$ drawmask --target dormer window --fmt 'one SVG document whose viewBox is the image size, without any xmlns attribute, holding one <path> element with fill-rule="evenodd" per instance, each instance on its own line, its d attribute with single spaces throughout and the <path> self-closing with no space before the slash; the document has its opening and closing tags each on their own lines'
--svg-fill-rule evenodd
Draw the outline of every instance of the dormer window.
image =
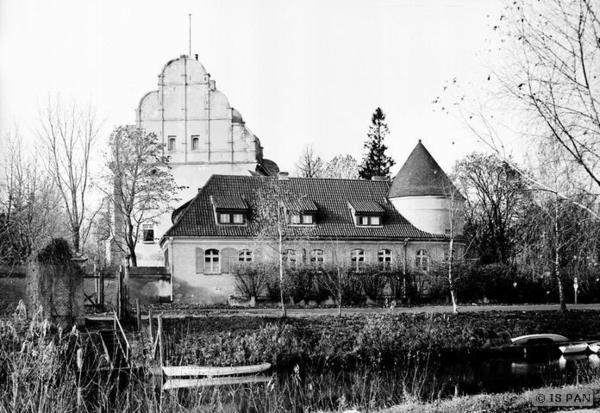
<svg viewBox="0 0 600 413">
<path fill-rule="evenodd" d="M 302 224 L 307 225 L 312 225 L 314 222 L 314 216 L 311 214 L 303 214 L 302 217 Z"/>
<path fill-rule="evenodd" d="M 211 196 L 211 202 L 213 205 L 217 224 L 222 225 L 245 225 L 247 220 L 247 206 L 244 200 L 239 197 L 224 197 L 214 195 L 216 196 Z"/>
<path fill-rule="evenodd" d="M 358 227 L 375 227 L 382 226 L 383 218 L 385 211 L 379 203 L 374 201 L 348 201 L 349 207 L 354 219 L 355 225 Z"/>
<path fill-rule="evenodd" d="M 305 199 L 300 199 L 293 202 L 286 202 L 286 207 L 289 212 L 289 219 L 290 225 L 314 225 L 316 222 L 315 216 L 316 218 L 317 209 L 316 205 L 312 201 Z"/>
</svg>

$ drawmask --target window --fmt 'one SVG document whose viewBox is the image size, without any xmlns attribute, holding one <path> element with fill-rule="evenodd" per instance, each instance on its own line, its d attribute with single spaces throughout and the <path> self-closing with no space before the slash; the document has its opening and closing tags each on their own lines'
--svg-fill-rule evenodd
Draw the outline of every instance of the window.
<svg viewBox="0 0 600 413">
<path fill-rule="evenodd" d="M 289 249 L 284 252 L 284 256 L 283 258 L 286 265 L 286 266 L 291 267 L 295 267 L 297 263 L 297 255 L 296 251 L 292 249 Z"/>
<path fill-rule="evenodd" d="M 427 250 L 421 249 L 417 251 L 415 264 L 416 268 L 424 271 L 428 271 L 429 267 L 429 259 L 427 254 Z"/>
<path fill-rule="evenodd" d="M 365 254 L 364 250 L 360 249 L 356 249 L 351 251 L 351 256 L 352 268 L 358 270 L 356 271 L 360 271 L 364 266 L 365 258 Z"/>
<path fill-rule="evenodd" d="M 308 225 L 313 224 L 313 215 L 302 215 L 302 224 Z"/>
<path fill-rule="evenodd" d="M 310 214 L 291 214 L 290 217 L 290 224 L 295 225 L 310 225 L 314 224 L 314 215 Z"/>
<path fill-rule="evenodd" d="M 244 214 L 238 213 L 231 213 L 227 212 L 225 213 L 219 213 L 218 216 L 218 220 L 219 224 L 233 224 L 240 225 L 244 224 Z"/>
<path fill-rule="evenodd" d="M 392 257 L 391 250 L 387 249 L 383 249 L 385 250 L 380 250 L 378 253 L 378 261 L 382 267 L 382 268 L 386 269 L 390 269 L 391 267 L 391 263 Z"/>
<path fill-rule="evenodd" d="M 357 216 L 357 225 L 360 226 L 380 226 L 381 224 L 381 216 Z"/>
<path fill-rule="evenodd" d="M 311 251 L 310 255 L 310 259 L 311 265 L 312 265 L 318 268 L 322 266 L 324 261 L 324 255 L 323 250 L 317 249 L 315 249 Z"/>
<path fill-rule="evenodd" d="M 204 274 L 216 274 L 220 273 L 219 250 L 214 249 L 210 249 L 205 251 L 205 259 Z"/>
<path fill-rule="evenodd" d="M 168 139 L 168 150 L 171 151 L 175 151 L 176 149 L 176 137 L 174 136 L 169 136 Z"/>
<path fill-rule="evenodd" d="M 247 249 L 242 249 L 244 250 L 240 250 L 238 255 L 239 259 L 239 262 L 245 263 L 252 262 L 252 251 L 251 251 Z"/>
<path fill-rule="evenodd" d="M 153 224 L 143 224 L 143 243 L 150 244 L 148 243 L 153 243 L 155 242 L 154 235 L 154 228 Z"/>
<path fill-rule="evenodd" d="M 197 151 L 200 149 L 200 145 L 199 136 L 195 135 L 192 135 L 192 149 L 193 151 Z"/>
</svg>

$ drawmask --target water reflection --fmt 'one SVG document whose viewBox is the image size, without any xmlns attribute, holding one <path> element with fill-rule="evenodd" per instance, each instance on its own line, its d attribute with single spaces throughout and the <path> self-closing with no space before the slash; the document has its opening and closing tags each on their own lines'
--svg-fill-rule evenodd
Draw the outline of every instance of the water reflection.
<svg viewBox="0 0 600 413">
<path fill-rule="evenodd" d="M 576 381 L 578 376 L 584 375 L 591 370 L 600 368 L 600 357 L 595 354 L 590 355 L 584 354 L 561 356 L 554 354 L 543 354 L 536 357 L 517 357 L 501 356 L 490 358 L 477 357 L 441 363 L 438 373 L 440 381 L 445 382 L 452 386 L 459 385 L 461 395 L 483 392 L 493 392 L 514 391 L 550 385 L 564 385 Z"/>
</svg>

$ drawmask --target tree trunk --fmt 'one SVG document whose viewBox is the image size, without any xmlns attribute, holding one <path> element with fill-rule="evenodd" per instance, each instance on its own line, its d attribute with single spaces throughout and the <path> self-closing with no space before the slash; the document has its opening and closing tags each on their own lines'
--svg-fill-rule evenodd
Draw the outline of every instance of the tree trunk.
<svg viewBox="0 0 600 413">
<path fill-rule="evenodd" d="M 282 312 L 282 317 L 287 317 L 287 315 L 284 297 L 284 288 L 283 265 L 283 245 L 282 234 L 280 230 L 279 232 L 279 274 L 280 292 L 280 296 Z"/>
<path fill-rule="evenodd" d="M 453 268 L 453 242 L 455 238 L 451 237 L 449 245 L 448 272 L 448 276 L 450 293 L 453 307 L 453 313 L 456 314 L 458 310 L 455 294 L 455 290 L 453 280 L 453 276 L 452 272 Z"/>
<path fill-rule="evenodd" d="M 560 254 L 559 225 L 558 218 L 559 220 L 558 207 L 558 196 L 556 196 L 555 201 L 555 221 L 554 225 L 555 239 L 555 251 L 554 270 L 558 286 L 559 300 L 560 306 L 560 310 L 564 312 L 568 311 L 564 295 L 564 291 L 560 269 Z"/>
<path fill-rule="evenodd" d="M 342 297 L 343 299 L 342 283 L 341 279 L 342 275 L 340 270 L 339 268 L 337 269 L 338 273 L 338 317 L 341 317 L 342 313 Z"/>
</svg>

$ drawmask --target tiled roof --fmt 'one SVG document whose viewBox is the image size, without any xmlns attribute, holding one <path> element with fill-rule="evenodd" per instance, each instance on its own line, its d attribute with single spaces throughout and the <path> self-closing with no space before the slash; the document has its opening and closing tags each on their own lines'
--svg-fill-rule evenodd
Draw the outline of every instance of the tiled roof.
<svg viewBox="0 0 600 413">
<path fill-rule="evenodd" d="M 218 175 L 213 175 L 185 210 L 181 212 L 173 226 L 166 232 L 165 237 L 255 237 L 258 232 L 256 222 L 251 218 L 247 225 L 217 225 L 212 209 L 210 196 L 227 196 L 234 194 L 244 199 L 249 206 L 250 216 L 252 216 L 253 205 L 257 205 L 259 194 L 275 187 L 283 189 L 295 200 L 307 199 L 314 203 L 317 209 L 315 226 L 310 229 L 310 237 L 318 239 L 341 239 L 438 238 L 442 236 L 426 233 L 416 228 L 397 212 L 387 198 L 391 183 L 386 181 L 349 180 L 341 179 L 290 178 L 286 180 L 279 180 L 275 177 Z M 378 203 L 384 211 L 381 227 L 358 227 L 354 225 L 354 220 L 348 204 L 349 200 L 356 200 L 360 195 L 367 201 Z M 306 228 L 297 228 L 299 235 L 306 234 Z"/>
<path fill-rule="evenodd" d="M 245 210 L 249 207 L 240 196 L 219 194 L 212 195 L 213 199 L 213 204 L 217 210 Z"/>
<path fill-rule="evenodd" d="M 349 203 L 352 207 L 358 213 L 384 213 L 385 211 L 381 205 L 375 201 L 367 200 L 350 200 Z"/>
<path fill-rule="evenodd" d="M 303 212 L 317 212 L 318 210 L 317 205 L 311 200 L 304 197 L 297 199 L 290 199 L 285 202 L 286 206 L 292 211 Z"/>
<path fill-rule="evenodd" d="M 425 196 L 429 195 L 451 197 L 452 195 L 462 199 L 462 196 L 442 169 L 420 141 L 417 145 L 393 180 L 389 195 L 390 198 L 414 196 Z"/>
</svg>

